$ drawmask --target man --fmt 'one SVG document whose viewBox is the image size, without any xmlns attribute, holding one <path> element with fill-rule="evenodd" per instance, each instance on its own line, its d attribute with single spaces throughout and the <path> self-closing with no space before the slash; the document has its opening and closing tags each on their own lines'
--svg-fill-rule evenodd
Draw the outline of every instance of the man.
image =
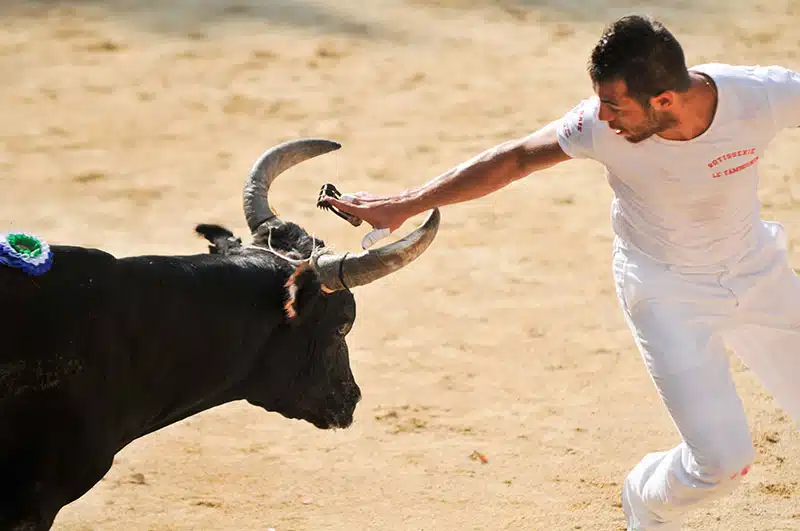
<svg viewBox="0 0 800 531">
<path fill-rule="evenodd" d="M 726 344 L 753 370 L 782 407 L 800 420 L 800 282 L 787 262 L 787 240 L 780 224 L 761 221 L 757 191 L 759 161 L 769 141 L 781 129 L 800 126 L 800 74 L 781 67 L 755 67 L 709 64 L 687 68 L 680 44 L 662 24 L 648 17 L 628 16 L 609 24 L 592 52 L 588 70 L 596 93 L 561 118 L 524 138 L 501 143 L 422 185 L 395 196 L 375 196 L 363 193 L 330 201 L 335 207 L 360 217 L 385 234 L 397 229 L 407 218 L 429 209 L 482 197 L 532 173 L 574 158 L 592 158 L 605 166 L 607 179 L 614 192 L 611 217 L 614 234 L 613 274 L 621 307 L 650 375 L 681 436 L 681 443 L 671 449 L 646 455 L 627 476 L 621 493 L 629 530 L 676 530 L 687 511 L 731 491 L 747 473 L 755 456 L 748 425 L 727 365 Z"/>
</svg>

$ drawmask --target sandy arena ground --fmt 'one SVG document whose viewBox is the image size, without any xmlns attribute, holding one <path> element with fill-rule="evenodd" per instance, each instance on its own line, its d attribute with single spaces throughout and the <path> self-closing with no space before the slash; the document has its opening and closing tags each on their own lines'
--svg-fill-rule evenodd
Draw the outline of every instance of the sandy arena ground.
<svg viewBox="0 0 800 531">
<path fill-rule="evenodd" d="M 344 149 L 296 167 L 276 184 L 271 198 L 283 217 L 298 222 L 339 249 L 356 250 L 365 232 L 313 207 L 319 186 L 330 181 L 346 191 L 396 192 L 424 181 L 501 140 L 525 134 L 568 110 L 591 91 L 584 68 L 588 52 L 607 20 L 629 11 L 647 11 L 662 17 L 684 43 L 689 62 L 779 63 L 800 69 L 800 5 L 792 0 L 672 2 L 679 7 L 657 8 L 609 0 L 565 1 L 416 0 L 326 1 L 281 0 L 41 1 L 0 1 L 0 228 L 35 231 L 52 242 L 98 246 L 116 254 L 206 252 L 206 244 L 192 233 L 196 222 L 221 222 L 247 236 L 240 200 L 245 173 L 264 148 L 295 137 L 322 136 L 342 142 Z M 573 161 L 513 185 L 491 197 L 444 209 L 441 235 L 424 257 L 394 277 L 358 290 L 359 318 L 349 340 L 353 369 L 364 394 L 352 429 L 328 432 L 238 403 L 218 408 L 135 442 L 119 454 L 115 466 L 93 490 L 61 512 L 54 528 L 60 531 L 268 530 L 622 530 L 619 488 L 625 473 L 645 452 L 672 447 L 677 438 L 648 378 L 617 307 L 610 276 L 609 192 L 599 165 Z M 735 361 L 733 366 L 760 454 L 756 466 L 736 494 L 690 517 L 687 530 L 800 530 L 800 435 L 746 369 Z M 789 131 L 776 139 L 762 167 L 764 216 L 785 222 L 795 246 L 800 240 L 800 135 Z M 474 451 L 486 455 L 488 463 L 471 458 Z"/>
</svg>

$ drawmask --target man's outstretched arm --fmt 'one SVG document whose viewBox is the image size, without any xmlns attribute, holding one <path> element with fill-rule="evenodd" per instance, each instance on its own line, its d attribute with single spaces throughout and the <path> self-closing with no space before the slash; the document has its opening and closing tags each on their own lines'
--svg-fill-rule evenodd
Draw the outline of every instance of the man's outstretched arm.
<svg viewBox="0 0 800 531">
<path fill-rule="evenodd" d="M 330 203 L 337 208 L 362 219 L 377 229 L 395 230 L 408 218 L 434 208 L 467 201 L 483 197 L 533 173 L 570 159 L 558 143 L 557 132 L 559 121 L 555 121 L 525 137 L 501 143 L 450 169 L 424 184 L 393 196 L 376 196 L 366 193 L 356 194 L 355 198 L 329 198 Z"/>
</svg>

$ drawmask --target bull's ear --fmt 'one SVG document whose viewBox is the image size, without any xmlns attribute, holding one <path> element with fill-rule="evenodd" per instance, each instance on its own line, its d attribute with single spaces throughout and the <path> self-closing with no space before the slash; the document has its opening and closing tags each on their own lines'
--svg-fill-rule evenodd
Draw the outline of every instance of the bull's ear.
<svg viewBox="0 0 800 531">
<path fill-rule="evenodd" d="M 213 244 L 208 246 L 210 254 L 233 254 L 241 248 L 241 239 L 237 237 L 228 229 L 219 225 L 213 224 L 200 224 L 196 226 L 195 231 Z"/>
<path fill-rule="evenodd" d="M 314 305 L 321 295 L 321 289 L 322 285 L 315 269 L 308 263 L 304 263 L 297 267 L 285 284 L 285 296 L 284 309 L 287 320 L 292 324 L 301 322 L 306 315 L 310 312 Z"/>
</svg>

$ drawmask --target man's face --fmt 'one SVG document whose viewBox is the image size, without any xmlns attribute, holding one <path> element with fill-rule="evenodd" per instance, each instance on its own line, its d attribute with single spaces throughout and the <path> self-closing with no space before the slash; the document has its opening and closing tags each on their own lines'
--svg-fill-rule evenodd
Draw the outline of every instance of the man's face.
<svg viewBox="0 0 800 531">
<path fill-rule="evenodd" d="M 621 80 L 595 84 L 594 89 L 601 102 L 599 114 L 599 119 L 608 123 L 611 129 L 631 143 L 638 143 L 675 125 L 678 121 L 670 110 L 673 102 L 672 94 L 668 91 L 650 99 L 646 106 L 629 96 L 625 82 Z"/>
</svg>

